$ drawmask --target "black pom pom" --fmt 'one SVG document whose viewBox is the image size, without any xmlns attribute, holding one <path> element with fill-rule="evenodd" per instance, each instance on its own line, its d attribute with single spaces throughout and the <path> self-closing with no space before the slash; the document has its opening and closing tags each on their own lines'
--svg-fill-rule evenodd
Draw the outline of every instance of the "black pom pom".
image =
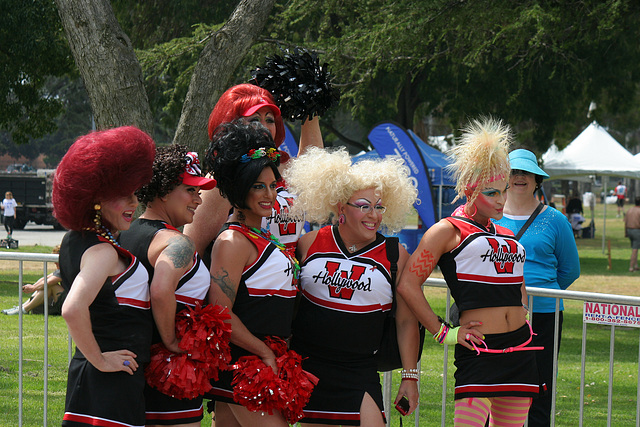
<svg viewBox="0 0 640 427">
<path fill-rule="evenodd" d="M 274 97 L 276 104 L 280 109 L 283 118 L 292 121 L 299 120 L 303 121 L 314 116 L 321 116 L 339 100 L 339 92 L 332 87 L 327 63 L 320 65 L 317 54 L 296 48 L 293 52 L 285 51 L 284 56 L 277 55 L 266 58 L 266 63 L 252 71 L 253 83 L 269 91 Z"/>
</svg>

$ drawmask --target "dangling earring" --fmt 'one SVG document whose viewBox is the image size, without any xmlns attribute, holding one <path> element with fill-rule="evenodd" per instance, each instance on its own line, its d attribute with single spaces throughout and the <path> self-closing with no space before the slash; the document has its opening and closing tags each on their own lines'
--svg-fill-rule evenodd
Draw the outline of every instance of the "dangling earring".
<svg viewBox="0 0 640 427">
<path fill-rule="evenodd" d="M 338 218 L 338 223 L 341 224 L 345 224 L 346 220 L 346 218 L 344 214 L 340 214 Z"/>
<path fill-rule="evenodd" d="M 109 229 L 102 225 L 101 220 L 101 206 L 98 202 L 94 205 L 95 215 L 93 221 L 95 225 L 94 229 L 88 228 L 83 228 L 83 230 L 92 231 L 109 241 L 112 245 L 116 246 L 120 246 L 114 237 Z"/>
<path fill-rule="evenodd" d="M 101 219 L 101 206 L 98 202 L 94 205 L 95 215 L 93 221 L 97 230 L 101 228 L 102 228 Z"/>
<path fill-rule="evenodd" d="M 471 219 L 474 215 L 476 215 L 478 211 L 478 210 L 476 205 L 474 204 L 473 203 L 474 211 L 472 214 L 468 214 Z"/>
<path fill-rule="evenodd" d="M 237 216 L 238 220 L 242 221 L 246 220 L 246 216 L 244 214 L 242 210 L 238 210 L 237 212 Z"/>
</svg>

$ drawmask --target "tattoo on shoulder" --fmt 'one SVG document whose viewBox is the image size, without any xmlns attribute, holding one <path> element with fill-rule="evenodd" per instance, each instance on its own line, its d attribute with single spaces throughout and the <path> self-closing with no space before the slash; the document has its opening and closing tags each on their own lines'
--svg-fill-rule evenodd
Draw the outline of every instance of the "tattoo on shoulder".
<svg viewBox="0 0 640 427">
<path fill-rule="evenodd" d="M 236 293 L 237 295 L 236 287 L 229 277 L 229 273 L 223 268 L 220 268 L 218 274 L 211 274 L 210 276 L 213 283 L 217 284 L 224 293 L 232 302 L 235 301 Z"/>
<path fill-rule="evenodd" d="M 195 247 L 193 243 L 190 239 L 186 239 L 182 236 L 176 236 L 168 239 L 168 244 L 164 252 L 172 262 L 175 268 L 185 268 L 189 266 L 193 260 L 193 258 L 195 251 Z"/>
</svg>

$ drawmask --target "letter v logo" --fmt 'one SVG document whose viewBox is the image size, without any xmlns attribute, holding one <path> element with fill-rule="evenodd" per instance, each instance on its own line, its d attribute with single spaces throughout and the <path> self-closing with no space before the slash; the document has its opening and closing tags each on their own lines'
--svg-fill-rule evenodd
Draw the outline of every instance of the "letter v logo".
<svg viewBox="0 0 640 427">
<path fill-rule="evenodd" d="M 495 256 L 494 266 L 498 274 L 513 274 L 514 263 L 513 261 L 509 262 L 504 262 L 506 257 L 502 254 L 513 254 L 517 253 L 517 245 L 515 241 L 509 240 L 506 241 L 507 244 L 501 246 L 496 239 L 492 238 L 487 238 L 487 240 L 491 246 L 493 252 Z"/>
</svg>

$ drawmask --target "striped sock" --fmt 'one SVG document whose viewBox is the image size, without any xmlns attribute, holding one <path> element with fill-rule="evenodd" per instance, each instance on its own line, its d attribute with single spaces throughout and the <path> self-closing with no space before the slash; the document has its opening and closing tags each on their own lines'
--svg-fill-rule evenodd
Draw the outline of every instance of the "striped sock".
<svg viewBox="0 0 640 427">
<path fill-rule="evenodd" d="M 488 398 L 479 398 L 467 398 L 455 400 L 454 425 L 456 427 L 484 427 L 490 410 L 490 402 Z"/>
<path fill-rule="evenodd" d="M 527 417 L 529 409 L 531 405 L 532 399 L 525 397 L 495 397 L 491 399 L 491 410 L 489 426 L 492 427 L 518 427 L 523 426 Z"/>
</svg>

